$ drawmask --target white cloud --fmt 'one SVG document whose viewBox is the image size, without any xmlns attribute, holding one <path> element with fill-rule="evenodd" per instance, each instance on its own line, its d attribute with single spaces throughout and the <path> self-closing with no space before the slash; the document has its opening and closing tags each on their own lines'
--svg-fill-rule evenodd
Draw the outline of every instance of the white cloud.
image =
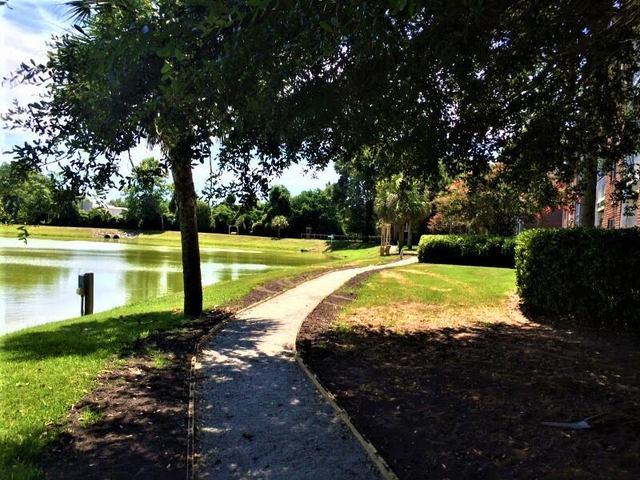
<svg viewBox="0 0 640 480">
<path fill-rule="evenodd" d="M 19 66 L 23 62 L 27 62 L 32 59 L 38 63 L 45 62 L 47 58 L 47 43 L 53 34 L 62 33 L 64 26 L 64 11 L 60 2 L 48 0 L 21 0 L 11 3 L 11 7 L 3 7 L 0 11 L 0 44 L 2 53 L 0 57 L 0 78 L 9 77 Z M 29 85 L 13 85 L 3 81 L 0 90 L 0 113 L 6 112 L 15 98 L 21 103 L 27 103 L 38 98 L 39 89 L 35 86 Z M 6 150 L 16 143 L 22 143 L 33 137 L 26 132 L 7 131 L 3 129 L 0 132 L 0 151 Z"/>
</svg>

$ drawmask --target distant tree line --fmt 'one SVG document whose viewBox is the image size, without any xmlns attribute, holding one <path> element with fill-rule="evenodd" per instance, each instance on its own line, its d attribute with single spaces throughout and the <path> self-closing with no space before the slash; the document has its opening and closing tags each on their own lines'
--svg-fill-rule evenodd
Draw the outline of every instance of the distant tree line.
<svg viewBox="0 0 640 480">
<path fill-rule="evenodd" d="M 547 181 L 547 192 L 522 192 L 512 184 L 503 181 L 501 169 L 498 165 L 479 183 L 464 175 L 431 186 L 400 174 L 377 180 L 372 173 L 352 168 L 336 167 L 341 174 L 337 183 L 293 195 L 283 186 L 277 185 L 271 188 L 266 199 L 243 205 L 233 193 L 218 202 L 196 199 L 197 230 L 205 232 L 249 234 L 267 236 L 298 236 L 310 229 L 311 233 L 324 234 L 377 235 L 384 224 L 393 226 L 394 242 L 411 247 L 416 236 L 423 233 L 483 233 L 510 235 L 514 233 L 518 222 L 530 223 L 536 216 L 561 202 L 562 192 Z M 179 214 L 172 185 L 167 181 L 167 172 L 158 160 L 148 157 L 135 168 L 123 196 L 109 203 L 126 209 L 120 217 L 113 217 L 103 205 L 86 212 L 80 208 L 80 201 L 59 185 L 55 177 L 35 172 L 19 173 L 12 164 L 0 164 L 0 222 L 9 223 L 118 228 L 154 231 L 179 229 Z"/>
<path fill-rule="evenodd" d="M 0 223 L 43 224 L 105 228 L 119 228 L 158 231 L 179 228 L 179 214 L 173 188 L 167 179 L 167 173 L 160 161 L 149 157 L 133 170 L 130 181 L 120 198 L 104 203 L 127 209 L 118 218 L 112 216 L 104 206 L 99 204 L 90 211 L 81 210 L 81 200 L 61 188 L 54 176 L 36 172 L 23 173 L 9 163 L 0 165 Z M 373 235 L 377 233 L 373 209 L 375 181 L 366 181 L 360 176 L 342 175 L 337 184 L 329 184 L 321 189 L 306 190 L 294 196 L 283 186 L 277 185 L 271 188 L 266 199 L 243 204 L 231 193 L 221 201 L 215 202 L 199 198 L 196 203 L 196 214 L 199 232 L 227 233 L 231 230 L 243 234 L 282 236 L 298 236 L 309 228 L 315 234 L 350 234 Z"/>
</svg>

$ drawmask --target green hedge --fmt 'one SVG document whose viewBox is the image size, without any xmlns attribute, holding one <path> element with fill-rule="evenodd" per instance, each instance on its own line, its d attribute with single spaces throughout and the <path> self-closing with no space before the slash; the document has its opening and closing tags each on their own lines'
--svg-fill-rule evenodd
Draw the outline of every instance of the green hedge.
<svg viewBox="0 0 640 480">
<path fill-rule="evenodd" d="M 514 237 L 506 237 L 479 235 L 423 235 L 420 240 L 418 250 L 419 262 L 505 267 L 514 267 L 514 259 L 515 241 Z"/>
<path fill-rule="evenodd" d="M 546 230 L 538 229 L 524 232 L 517 239 L 516 254 L 517 286 L 523 304 L 531 313 L 556 316 L 572 316 L 577 320 L 615 329 L 638 329 L 640 325 L 640 229 L 607 230 L 597 229 L 558 229 Z"/>
</svg>

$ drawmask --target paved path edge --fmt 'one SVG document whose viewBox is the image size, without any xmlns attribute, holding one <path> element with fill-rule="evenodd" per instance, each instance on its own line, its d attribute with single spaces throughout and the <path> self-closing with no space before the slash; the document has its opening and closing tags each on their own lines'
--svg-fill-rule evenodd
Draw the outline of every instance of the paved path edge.
<svg viewBox="0 0 640 480">
<path fill-rule="evenodd" d="M 384 480 L 399 480 L 397 476 L 389 466 L 373 444 L 356 428 L 347 412 L 338 404 L 334 395 L 324 387 L 316 375 L 308 366 L 300 355 L 297 346 L 297 341 L 293 347 L 296 362 L 306 376 L 312 383 L 321 396 L 331 405 L 340 421 L 348 428 L 363 448 L 371 461 L 378 470 Z M 394 267 L 393 262 L 379 270 Z M 296 334 L 297 338 L 304 322 L 304 320 L 300 325 Z M 364 272 L 352 278 L 356 278 L 369 273 Z"/>
<path fill-rule="evenodd" d="M 342 423 L 349 429 L 366 453 L 372 463 L 378 470 L 384 480 L 400 480 L 377 450 L 373 444 L 366 439 L 354 425 L 346 411 L 338 405 L 333 394 L 327 390 L 320 382 L 316 375 L 311 371 L 300 356 L 297 350 L 295 350 L 295 358 L 296 362 L 306 376 L 312 383 L 323 399 L 329 403 Z"/>
</svg>

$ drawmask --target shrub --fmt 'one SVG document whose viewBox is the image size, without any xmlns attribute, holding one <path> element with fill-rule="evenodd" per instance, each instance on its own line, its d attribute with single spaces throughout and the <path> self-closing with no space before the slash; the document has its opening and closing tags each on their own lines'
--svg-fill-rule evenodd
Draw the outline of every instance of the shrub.
<svg viewBox="0 0 640 480">
<path fill-rule="evenodd" d="M 419 262 L 487 266 L 508 267 L 514 267 L 514 257 L 515 241 L 513 237 L 506 237 L 479 235 L 423 235 L 420 240 L 418 250 Z"/>
<path fill-rule="evenodd" d="M 577 320 L 615 329 L 638 329 L 640 323 L 640 229 L 611 230 L 593 229 L 537 229 L 524 232 L 518 236 L 516 250 L 516 267 L 517 285 L 523 304 L 531 313 L 554 316 L 571 316 Z"/>
</svg>

